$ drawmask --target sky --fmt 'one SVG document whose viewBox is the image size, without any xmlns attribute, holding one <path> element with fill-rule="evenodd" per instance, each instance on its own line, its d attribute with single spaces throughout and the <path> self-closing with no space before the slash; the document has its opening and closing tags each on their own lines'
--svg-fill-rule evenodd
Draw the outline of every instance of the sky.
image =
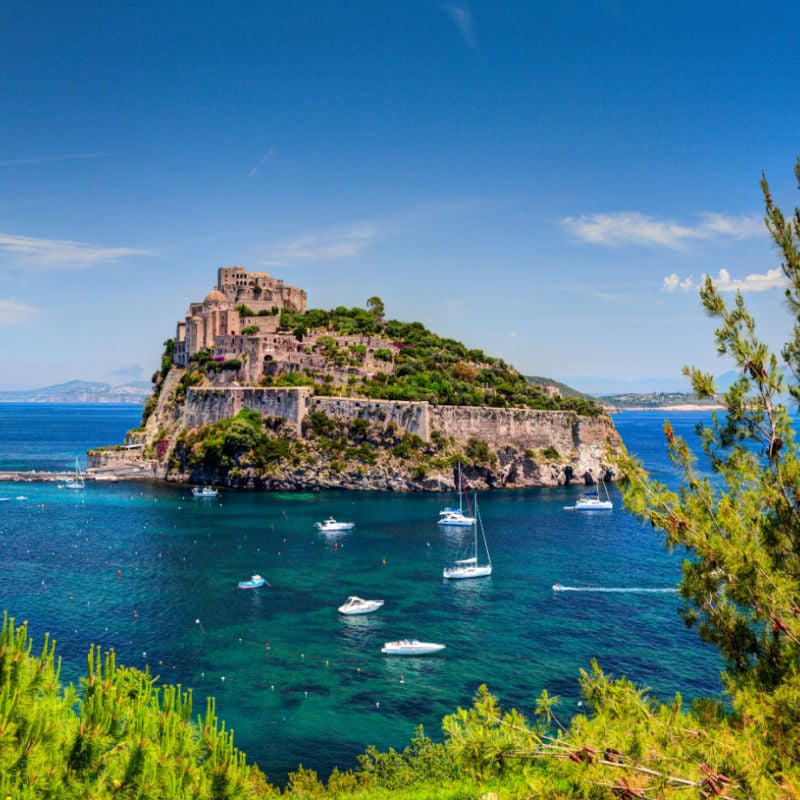
<svg viewBox="0 0 800 800">
<path fill-rule="evenodd" d="M 508 362 L 524 374 L 557 378 L 586 391 L 679 381 L 684 364 L 721 374 L 733 365 L 716 355 L 713 323 L 702 311 L 697 290 L 705 274 L 713 277 L 730 301 L 740 288 L 764 338 L 776 348 L 790 335 L 778 257 L 765 231 L 759 179 L 766 175 L 776 202 L 790 212 L 799 202 L 793 168 L 800 151 L 798 4 L 780 1 L 770 5 L 672 0 L 528 0 L 287 0 L 128 2 L 4 0 L 0 34 L 0 390 L 32 389 L 76 379 L 119 383 L 150 378 L 179 319 L 214 287 L 218 267 L 237 264 L 306 289 L 310 308 L 365 307 L 368 297 L 381 297 L 388 318 L 415 322 Z"/>
</svg>

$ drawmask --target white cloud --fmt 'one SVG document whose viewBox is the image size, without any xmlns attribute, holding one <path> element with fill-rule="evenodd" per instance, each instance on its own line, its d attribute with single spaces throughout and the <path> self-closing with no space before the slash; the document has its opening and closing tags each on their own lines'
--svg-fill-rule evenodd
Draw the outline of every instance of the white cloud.
<svg viewBox="0 0 800 800">
<path fill-rule="evenodd" d="M 635 212 L 616 212 L 607 214 L 593 214 L 563 218 L 560 224 L 574 237 L 588 243 L 618 246 L 630 244 L 681 249 L 689 242 L 700 240 L 735 239 L 745 239 L 766 233 L 762 219 L 754 215 L 744 215 L 733 217 L 715 213 L 703 213 L 695 225 L 687 225 L 677 221 L 650 216 Z"/>
<path fill-rule="evenodd" d="M 266 255 L 261 263 L 265 265 L 280 266 L 302 261 L 325 261 L 358 256 L 380 236 L 380 228 L 376 222 L 361 221 L 347 227 L 340 227 L 308 234 L 295 240 L 278 246 Z"/>
<path fill-rule="evenodd" d="M 6 299 L 0 298 L 0 326 L 12 327 L 26 323 L 32 316 L 38 313 L 38 309 L 18 302 L 12 299 Z"/>
<path fill-rule="evenodd" d="M 758 291 L 764 291 L 775 288 L 784 288 L 788 283 L 780 268 L 776 268 L 764 274 L 749 274 L 743 279 L 733 279 L 727 269 L 720 269 L 717 277 L 712 279 L 718 291 L 723 292 L 733 292 L 738 291 L 743 293 Z M 696 287 L 692 275 L 682 280 L 676 272 L 663 279 L 662 289 L 667 292 L 673 292 L 677 290 L 688 291 Z"/>
<path fill-rule="evenodd" d="M 718 276 L 712 279 L 720 292 L 732 292 L 737 291 L 744 292 L 763 291 L 775 288 L 784 288 L 789 284 L 780 268 L 775 268 L 764 274 L 747 274 L 744 279 L 732 279 L 729 272 L 725 269 L 720 269 Z"/>
<path fill-rule="evenodd" d="M 473 30 L 472 15 L 470 9 L 463 5 L 459 5 L 452 3 L 446 3 L 444 7 L 446 11 L 453 21 L 467 44 L 471 47 L 475 47 L 475 43 Z"/>
<path fill-rule="evenodd" d="M 687 292 L 695 286 L 692 275 L 682 280 L 677 273 L 672 273 L 672 274 L 664 278 L 662 287 L 664 292 L 673 292 L 677 290 Z"/>
<path fill-rule="evenodd" d="M 106 247 L 85 243 L 52 239 L 44 239 L 0 233 L 0 266 L 29 268 L 35 271 L 72 271 L 109 263 L 132 256 L 153 255 L 150 251 L 130 248 Z"/>
</svg>

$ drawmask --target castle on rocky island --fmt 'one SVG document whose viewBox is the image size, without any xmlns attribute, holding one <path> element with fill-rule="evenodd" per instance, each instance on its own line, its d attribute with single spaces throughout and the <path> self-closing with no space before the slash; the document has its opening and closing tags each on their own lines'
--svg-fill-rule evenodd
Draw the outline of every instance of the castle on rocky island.
<svg viewBox="0 0 800 800">
<path fill-rule="evenodd" d="M 240 266 L 225 266 L 218 269 L 217 286 L 200 302 L 192 302 L 184 319 L 177 323 L 172 361 L 179 367 L 187 367 L 192 356 L 204 351 L 212 351 L 212 359 L 220 363 L 241 361 L 236 378 L 239 383 L 256 383 L 264 376 L 275 376 L 292 372 L 302 372 L 336 385 L 344 385 L 355 375 L 373 373 L 379 369 L 388 375 L 394 370 L 390 360 L 374 358 L 376 351 L 385 350 L 393 345 L 389 340 L 376 335 L 337 336 L 340 347 L 363 347 L 361 363 L 337 366 L 318 351 L 317 342 L 329 332 L 309 331 L 300 337 L 293 331 L 281 328 L 281 310 L 303 313 L 307 311 L 307 295 L 303 289 L 289 285 L 265 272 L 252 272 Z"/>
<path fill-rule="evenodd" d="M 91 451 L 88 456 L 90 473 L 131 475 L 182 482 L 222 483 L 233 487 L 289 490 L 334 488 L 395 491 L 442 491 L 453 487 L 453 463 L 462 463 L 470 488 L 514 488 L 586 483 L 619 477 L 608 454 L 621 444 L 609 416 L 601 413 L 580 413 L 572 407 L 551 410 L 517 405 L 492 405 L 492 386 L 480 388 L 487 403 L 450 405 L 424 399 L 383 399 L 359 390 L 371 381 L 392 381 L 409 368 L 400 355 L 413 344 L 390 338 L 392 324 L 373 318 L 378 323 L 340 329 L 328 322 L 327 312 L 308 312 L 306 292 L 264 272 L 252 272 L 236 265 L 218 269 L 217 284 L 201 302 L 191 302 L 183 320 L 178 321 L 169 356 L 154 377 L 154 393 L 146 403 L 142 427 L 129 433 L 125 445 Z M 220 471 L 203 456 L 202 434 L 246 411 L 263 419 L 265 428 L 259 435 L 271 441 L 260 450 L 261 467 L 248 452 Z M 465 362 L 455 364 L 474 381 L 482 368 L 497 362 L 478 351 L 464 351 Z"/>
</svg>

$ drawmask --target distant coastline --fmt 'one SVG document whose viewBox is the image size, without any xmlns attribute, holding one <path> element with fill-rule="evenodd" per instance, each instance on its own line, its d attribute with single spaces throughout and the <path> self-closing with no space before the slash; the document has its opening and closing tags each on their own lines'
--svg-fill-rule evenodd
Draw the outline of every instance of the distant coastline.
<svg viewBox="0 0 800 800">
<path fill-rule="evenodd" d="M 0 391 L 0 403 L 86 403 L 143 405 L 152 392 L 151 383 L 142 381 L 115 386 L 106 383 L 75 380 L 66 383 L 30 390 Z"/>
<path fill-rule="evenodd" d="M 725 406 L 718 404 L 682 403 L 683 404 L 663 405 L 634 405 L 621 407 L 617 407 L 613 413 L 620 413 L 625 411 L 672 412 L 684 412 L 715 411 L 724 410 Z"/>
</svg>

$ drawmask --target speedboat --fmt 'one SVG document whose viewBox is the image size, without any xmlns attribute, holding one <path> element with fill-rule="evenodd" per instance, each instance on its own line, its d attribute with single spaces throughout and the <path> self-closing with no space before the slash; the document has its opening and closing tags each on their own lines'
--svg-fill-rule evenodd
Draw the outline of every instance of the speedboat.
<svg viewBox="0 0 800 800">
<path fill-rule="evenodd" d="M 201 487 L 193 487 L 192 494 L 196 497 L 211 498 L 219 496 L 219 490 L 214 487 L 206 486 Z"/>
<path fill-rule="evenodd" d="M 339 612 L 346 615 L 365 614 L 377 610 L 384 604 L 384 600 L 367 600 L 354 596 L 350 596 L 344 604 L 338 608 Z"/>
<path fill-rule="evenodd" d="M 251 589 L 258 588 L 265 585 L 267 582 L 263 577 L 255 573 L 248 581 L 241 581 L 237 584 L 237 588 L 242 589 Z"/>
<path fill-rule="evenodd" d="M 422 642 L 415 639 L 404 639 L 392 642 L 386 642 L 381 649 L 381 652 L 388 655 L 421 655 L 437 653 L 447 647 L 443 644 L 427 642 Z"/>
<path fill-rule="evenodd" d="M 315 525 L 317 529 L 323 532 L 333 532 L 351 530 L 354 526 L 355 522 L 338 522 L 332 517 L 330 517 L 323 522 L 316 522 Z"/>
</svg>

